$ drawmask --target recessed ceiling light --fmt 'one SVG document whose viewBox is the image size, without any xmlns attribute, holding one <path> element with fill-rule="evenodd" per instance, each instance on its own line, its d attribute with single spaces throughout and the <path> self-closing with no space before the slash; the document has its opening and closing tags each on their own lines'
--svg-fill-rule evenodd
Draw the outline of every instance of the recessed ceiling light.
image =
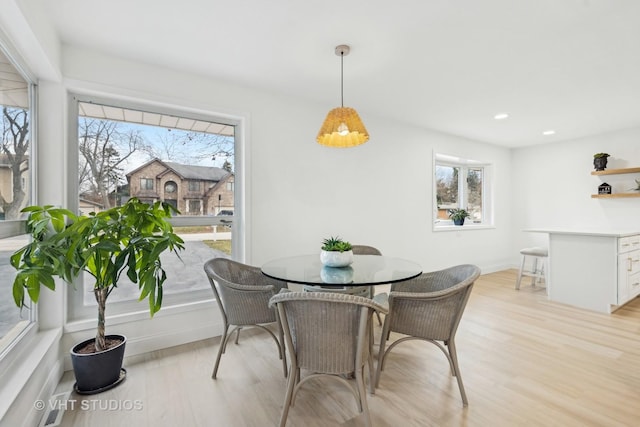
<svg viewBox="0 0 640 427">
<path fill-rule="evenodd" d="M 557 132 L 554 130 L 545 130 L 547 131 L 543 131 L 542 134 L 546 136 L 554 135 Z"/>
<path fill-rule="evenodd" d="M 503 120 L 508 118 L 509 116 L 509 114 L 507 113 L 499 113 L 494 116 L 494 119 L 499 120 Z"/>
</svg>

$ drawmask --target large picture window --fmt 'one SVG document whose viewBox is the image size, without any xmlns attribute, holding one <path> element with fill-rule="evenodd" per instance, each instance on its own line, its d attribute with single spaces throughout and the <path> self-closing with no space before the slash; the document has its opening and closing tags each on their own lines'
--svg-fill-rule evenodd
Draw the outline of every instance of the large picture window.
<svg viewBox="0 0 640 427">
<path fill-rule="evenodd" d="M 454 226 L 449 217 L 449 210 L 454 209 L 466 209 L 471 217 L 465 222 L 465 226 L 492 225 L 490 194 L 490 165 L 478 161 L 440 154 L 436 154 L 434 164 L 434 227 L 439 228 Z"/>
<path fill-rule="evenodd" d="M 0 156 L 0 273 L 2 277 L 0 284 L 0 354 L 36 319 L 30 305 L 21 310 L 13 302 L 11 289 L 16 272 L 10 265 L 9 258 L 13 252 L 28 243 L 28 237 L 25 233 L 25 224 L 21 210 L 31 202 L 32 162 L 31 150 L 33 142 L 34 102 L 35 87 L 0 45 L 0 112 L 2 116 L 0 120 L 1 137 Z"/>
<path fill-rule="evenodd" d="M 77 109 L 79 210 L 100 210 L 119 205 L 134 197 L 148 203 L 163 201 L 175 207 L 180 213 L 172 218 L 175 232 L 183 238 L 186 248 L 179 256 L 168 254 L 161 259 L 168 275 L 164 287 L 163 307 L 213 298 L 208 280 L 202 267 L 203 261 L 215 257 L 234 257 L 237 251 L 235 236 L 242 231 L 241 224 L 235 224 L 233 216 L 224 216 L 225 224 L 216 214 L 222 208 L 232 212 L 237 210 L 234 184 L 236 176 L 235 151 L 237 124 L 230 120 L 158 109 L 94 98 L 76 96 L 72 98 Z M 141 310 L 138 301 L 139 291 L 137 286 L 122 277 L 118 286 L 110 297 L 109 315 Z M 83 288 L 84 292 L 69 291 L 69 297 L 77 301 L 69 306 L 71 320 L 93 317 L 96 303 L 93 298 L 91 277 L 86 274 L 76 288 Z"/>
</svg>

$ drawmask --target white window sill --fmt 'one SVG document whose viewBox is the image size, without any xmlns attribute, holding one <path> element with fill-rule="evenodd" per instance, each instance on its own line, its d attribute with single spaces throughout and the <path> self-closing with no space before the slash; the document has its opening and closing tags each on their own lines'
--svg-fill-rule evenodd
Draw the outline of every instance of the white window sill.
<svg viewBox="0 0 640 427">
<path fill-rule="evenodd" d="M 465 223 L 465 224 L 461 226 L 453 225 L 435 225 L 434 223 L 433 230 L 435 232 L 460 231 L 480 230 L 493 229 L 497 228 L 493 225 L 487 224 L 469 224 Z"/>
<path fill-rule="evenodd" d="M 215 299 L 211 298 L 210 299 L 166 306 L 154 315 L 154 318 L 158 318 L 197 310 L 206 309 L 217 308 L 214 303 Z M 138 303 L 143 305 L 144 309 L 118 314 L 111 316 L 107 316 L 108 325 L 116 325 L 151 319 L 148 309 L 148 305 L 144 303 Z M 64 333 L 71 333 L 95 329 L 95 319 L 86 319 L 70 321 L 65 324 Z"/>
</svg>

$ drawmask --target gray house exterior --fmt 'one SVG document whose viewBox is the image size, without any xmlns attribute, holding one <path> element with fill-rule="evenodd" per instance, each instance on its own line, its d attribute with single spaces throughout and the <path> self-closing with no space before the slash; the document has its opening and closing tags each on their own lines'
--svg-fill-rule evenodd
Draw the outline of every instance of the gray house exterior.
<svg viewBox="0 0 640 427">
<path fill-rule="evenodd" d="M 182 215 L 216 215 L 222 211 L 234 211 L 234 174 L 222 168 L 214 167 L 187 165 L 154 159 L 127 174 L 130 197 L 136 197 L 142 201 L 151 203 L 160 200 L 171 204 L 179 210 Z"/>
</svg>

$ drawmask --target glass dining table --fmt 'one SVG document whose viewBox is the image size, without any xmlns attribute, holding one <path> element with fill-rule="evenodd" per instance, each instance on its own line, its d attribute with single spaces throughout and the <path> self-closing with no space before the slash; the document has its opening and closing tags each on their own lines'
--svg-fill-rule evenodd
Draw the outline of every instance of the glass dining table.
<svg viewBox="0 0 640 427">
<path fill-rule="evenodd" d="M 343 287 L 370 286 L 388 284 L 404 281 L 419 276 L 422 272 L 422 267 L 415 262 L 400 258 L 375 255 L 354 255 L 352 264 L 346 267 L 328 267 L 322 265 L 319 254 L 310 254 L 280 258 L 269 261 L 262 265 L 261 270 L 264 275 L 275 279 L 297 284 L 327 287 Z"/>
</svg>

